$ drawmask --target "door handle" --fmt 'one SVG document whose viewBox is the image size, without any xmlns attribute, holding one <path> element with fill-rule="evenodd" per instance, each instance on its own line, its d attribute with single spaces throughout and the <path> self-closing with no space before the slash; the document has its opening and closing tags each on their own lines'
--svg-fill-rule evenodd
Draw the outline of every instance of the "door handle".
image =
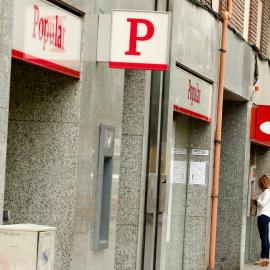
<svg viewBox="0 0 270 270">
<path fill-rule="evenodd" d="M 148 176 L 148 183 L 147 188 L 148 186 L 147 195 L 147 203 L 146 212 L 150 214 L 150 213 L 154 213 L 156 212 L 157 198 L 157 191 L 158 179 L 158 175 L 155 173 L 150 173 Z"/>
<path fill-rule="evenodd" d="M 167 179 L 167 175 L 163 174 L 160 175 L 159 188 L 159 201 L 158 212 L 161 213 L 165 211 L 166 199 L 166 187 Z"/>
</svg>

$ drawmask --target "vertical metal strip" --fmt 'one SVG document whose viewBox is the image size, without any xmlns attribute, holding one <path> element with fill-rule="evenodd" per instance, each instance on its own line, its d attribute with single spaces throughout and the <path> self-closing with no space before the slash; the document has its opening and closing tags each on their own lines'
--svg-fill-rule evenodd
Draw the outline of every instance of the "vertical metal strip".
<svg viewBox="0 0 270 270">
<path fill-rule="evenodd" d="M 160 125 L 161 81 L 161 71 L 152 71 L 151 93 L 149 126 L 148 158 L 147 173 L 146 193 L 145 204 L 145 214 L 144 237 L 144 242 L 142 258 L 142 269 L 149 270 L 154 269 L 155 247 L 156 223 L 156 214 L 157 196 L 159 157 Z"/>
<path fill-rule="evenodd" d="M 155 264 L 155 269 L 158 270 L 162 268 L 160 264 L 161 260 L 162 244 L 162 239 L 163 217 L 163 212 L 160 211 L 161 205 L 160 207 L 160 202 L 162 189 L 166 188 L 167 182 L 163 183 L 165 177 L 166 179 L 166 167 L 167 155 L 166 157 L 167 149 L 167 131 L 168 123 L 169 101 L 169 90 L 170 76 L 170 72 L 163 72 L 163 82 L 162 89 L 163 87 L 162 96 L 161 122 L 161 125 L 160 149 L 159 164 L 159 180 L 158 193 L 157 212 L 156 235 L 156 241 Z"/>
<path fill-rule="evenodd" d="M 161 270 L 162 241 L 163 219 L 164 219 L 162 210 L 166 207 L 161 205 L 161 204 L 165 203 L 166 198 L 160 197 L 166 188 L 167 184 L 166 167 L 167 155 L 166 157 L 167 149 L 167 131 L 168 125 L 169 103 L 170 76 L 170 71 L 166 71 L 168 72 L 163 72 L 162 80 L 162 84 L 161 117 L 161 126 L 160 147 L 161 147 L 159 159 L 159 179 L 158 194 L 157 211 L 156 234 L 155 265 L 154 270 Z M 166 7 L 166 11 L 169 11 L 169 0 L 165 0 Z M 170 60 L 171 51 L 171 47 L 170 45 L 168 54 Z M 161 203 L 161 199 L 165 201 Z M 166 197 L 166 191 L 165 194 Z"/>
</svg>

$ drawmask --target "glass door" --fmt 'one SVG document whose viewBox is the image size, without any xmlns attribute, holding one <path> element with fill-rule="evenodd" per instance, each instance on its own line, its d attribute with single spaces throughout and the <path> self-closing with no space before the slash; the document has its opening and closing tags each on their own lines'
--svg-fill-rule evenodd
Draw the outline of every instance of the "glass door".
<svg viewBox="0 0 270 270">
<path fill-rule="evenodd" d="M 169 188 L 168 203 L 167 231 L 166 236 L 166 245 L 165 268 L 166 270 L 177 269 L 181 270 L 183 265 L 184 247 L 185 224 L 186 210 L 187 188 L 187 171 L 189 160 L 189 116 L 178 114 L 174 116 L 173 142 L 171 156 L 171 164 Z"/>
<path fill-rule="evenodd" d="M 150 121 L 150 132 L 152 132 L 152 136 L 149 141 L 149 162 L 146 197 L 145 222 L 145 230 L 142 269 L 148 270 L 157 269 L 179 270 L 183 269 L 184 243 L 185 226 L 187 187 L 187 175 L 189 159 L 189 135 L 190 117 L 176 112 L 173 119 L 173 124 L 172 137 L 168 139 L 171 140 L 171 155 L 166 157 L 164 153 L 168 152 L 166 148 L 167 144 L 162 140 L 162 134 L 167 131 L 162 124 L 162 116 L 157 112 L 150 117 L 159 119 L 158 124 L 152 126 Z M 167 163 L 171 159 L 169 179 L 167 176 L 165 168 Z M 159 134 L 154 137 L 153 134 Z M 157 132 L 159 128 L 160 132 Z"/>
</svg>

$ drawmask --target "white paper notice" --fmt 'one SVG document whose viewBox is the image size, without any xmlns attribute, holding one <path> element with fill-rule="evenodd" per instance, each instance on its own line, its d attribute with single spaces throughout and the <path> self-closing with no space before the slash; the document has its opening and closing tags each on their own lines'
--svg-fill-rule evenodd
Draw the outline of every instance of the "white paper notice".
<svg viewBox="0 0 270 270">
<path fill-rule="evenodd" d="M 195 184 L 204 185 L 205 183 L 206 166 L 206 162 L 191 162 L 190 165 L 190 184 Z"/>
<path fill-rule="evenodd" d="M 173 168 L 173 183 L 186 183 L 186 179 L 187 163 L 186 161 L 174 161 Z"/>
<path fill-rule="evenodd" d="M 192 151 L 192 155 L 201 156 L 208 156 L 209 154 L 209 150 L 194 149 Z"/>
<path fill-rule="evenodd" d="M 173 149 L 174 152 L 172 152 L 176 155 L 185 155 L 186 153 L 186 149 L 176 148 Z"/>
</svg>

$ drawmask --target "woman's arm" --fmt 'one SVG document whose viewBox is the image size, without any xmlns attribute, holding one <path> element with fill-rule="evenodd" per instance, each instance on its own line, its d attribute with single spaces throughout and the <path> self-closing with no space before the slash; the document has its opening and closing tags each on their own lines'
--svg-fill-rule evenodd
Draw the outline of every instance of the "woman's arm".
<svg viewBox="0 0 270 270">
<path fill-rule="evenodd" d="M 260 207 L 265 207 L 269 201 L 270 197 L 270 190 L 268 189 L 267 188 L 264 192 L 263 197 L 262 195 L 262 200 L 258 199 L 257 200 L 258 205 L 262 206 Z"/>
</svg>

